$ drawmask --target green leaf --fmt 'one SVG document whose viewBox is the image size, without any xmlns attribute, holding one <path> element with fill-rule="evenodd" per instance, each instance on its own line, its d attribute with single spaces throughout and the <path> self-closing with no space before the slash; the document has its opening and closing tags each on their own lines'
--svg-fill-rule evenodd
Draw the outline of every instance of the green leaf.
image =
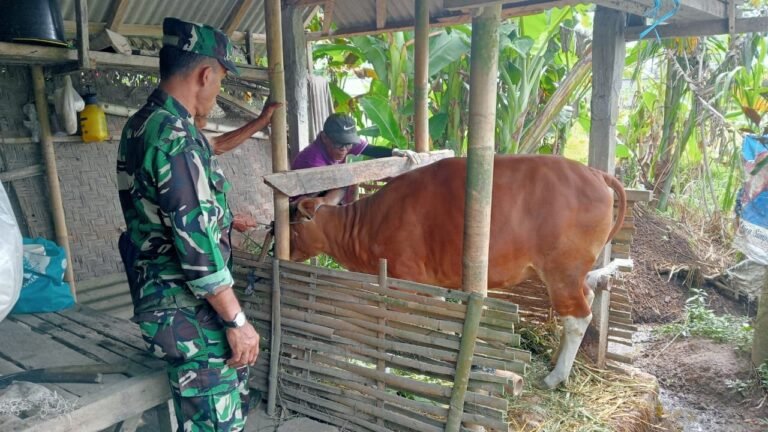
<svg viewBox="0 0 768 432">
<path fill-rule="evenodd" d="M 438 113 L 429 118 L 429 133 L 430 137 L 433 141 L 437 141 L 443 134 L 446 128 L 450 116 L 446 113 Z"/>
<path fill-rule="evenodd" d="M 616 147 L 616 153 L 615 155 L 617 159 L 628 159 L 632 157 L 632 153 L 628 146 L 624 144 L 617 144 Z"/>
<path fill-rule="evenodd" d="M 381 133 L 378 127 L 379 126 L 373 126 L 367 127 L 358 131 L 358 135 L 366 136 L 371 137 L 380 137 Z"/>
<path fill-rule="evenodd" d="M 526 56 L 531 50 L 534 44 L 534 40 L 531 38 L 526 36 L 522 36 L 517 38 L 512 41 L 511 45 L 514 50 L 522 56 Z"/>
<path fill-rule="evenodd" d="M 448 65 L 458 60 L 464 55 L 469 52 L 470 46 L 469 40 L 464 34 L 456 32 L 448 33 L 444 32 L 429 40 L 429 64 L 428 68 L 430 77 L 440 72 Z"/>
<path fill-rule="evenodd" d="M 354 45 L 357 46 L 362 53 L 362 57 L 366 59 L 373 67 L 379 79 L 383 82 L 388 82 L 388 65 L 389 59 L 387 46 L 380 40 L 372 36 L 362 36 L 350 38 Z"/>
<path fill-rule="evenodd" d="M 385 98 L 389 98 L 389 88 L 381 80 L 375 79 L 371 81 L 370 88 L 368 94 L 372 96 L 377 96 Z"/>
<path fill-rule="evenodd" d="M 352 99 L 352 97 L 337 85 L 330 81 L 329 86 L 331 93 L 332 98 L 334 102 L 334 112 L 349 112 L 350 108 L 349 104 Z"/>
<path fill-rule="evenodd" d="M 548 144 L 543 144 L 545 145 L 541 145 L 537 150 L 538 155 L 539 154 L 546 155 L 551 155 L 553 151 L 553 150 L 552 146 Z"/>
<path fill-rule="evenodd" d="M 399 147 L 403 147 L 407 144 L 390 106 L 388 99 L 378 96 L 365 96 L 360 99 L 360 103 L 366 115 L 379 129 L 381 133 L 381 137 L 394 144 Z"/>
</svg>

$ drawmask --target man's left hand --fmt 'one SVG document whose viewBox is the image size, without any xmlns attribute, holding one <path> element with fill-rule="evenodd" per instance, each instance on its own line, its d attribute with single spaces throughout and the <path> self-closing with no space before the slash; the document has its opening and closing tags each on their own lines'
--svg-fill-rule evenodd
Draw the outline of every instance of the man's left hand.
<svg viewBox="0 0 768 432">
<path fill-rule="evenodd" d="M 239 232 L 245 232 L 257 226 L 257 222 L 251 215 L 239 213 L 233 217 L 232 226 L 233 229 Z"/>
<path fill-rule="evenodd" d="M 421 164 L 421 159 L 418 153 L 410 150 L 392 149 L 392 156 L 403 157 L 407 157 L 410 162 L 414 164 Z"/>
</svg>

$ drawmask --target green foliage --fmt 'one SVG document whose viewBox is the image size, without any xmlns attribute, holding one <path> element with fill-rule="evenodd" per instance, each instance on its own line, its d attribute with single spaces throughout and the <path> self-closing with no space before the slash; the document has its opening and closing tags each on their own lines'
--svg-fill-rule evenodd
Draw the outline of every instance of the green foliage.
<svg viewBox="0 0 768 432">
<path fill-rule="evenodd" d="M 686 337 L 697 336 L 713 340 L 722 343 L 729 343 L 744 351 L 750 351 L 752 344 L 753 328 L 741 318 L 728 315 L 716 315 L 707 305 L 707 295 L 703 290 L 692 289 L 693 295 L 687 300 L 683 319 L 679 322 L 663 326 L 657 329 L 658 334 L 669 336 L 681 336 Z"/>
</svg>

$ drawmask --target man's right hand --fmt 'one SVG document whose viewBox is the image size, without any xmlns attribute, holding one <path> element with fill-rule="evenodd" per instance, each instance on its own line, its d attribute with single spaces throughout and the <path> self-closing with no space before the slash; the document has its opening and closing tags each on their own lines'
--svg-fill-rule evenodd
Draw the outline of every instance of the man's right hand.
<svg viewBox="0 0 768 432">
<path fill-rule="evenodd" d="M 250 322 L 246 322 L 244 326 L 237 328 L 228 328 L 226 331 L 226 336 L 232 351 L 232 356 L 227 362 L 228 366 L 236 368 L 248 365 L 254 365 L 257 359 L 259 352 L 259 346 L 260 336 Z"/>
</svg>

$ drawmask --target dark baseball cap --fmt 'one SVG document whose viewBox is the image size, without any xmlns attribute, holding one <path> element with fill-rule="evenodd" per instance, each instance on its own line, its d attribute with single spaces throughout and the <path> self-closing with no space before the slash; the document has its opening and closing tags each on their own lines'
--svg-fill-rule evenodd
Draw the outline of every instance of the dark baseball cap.
<svg viewBox="0 0 768 432">
<path fill-rule="evenodd" d="M 323 131 L 335 144 L 356 144 L 360 142 L 360 138 L 357 134 L 355 120 L 347 114 L 336 113 L 329 116 L 324 123 Z"/>
<path fill-rule="evenodd" d="M 177 18 L 168 17 L 163 20 L 163 46 L 170 46 L 199 55 L 215 58 L 229 71 L 236 75 L 241 75 L 234 62 L 234 49 L 230 40 L 223 32 L 208 25 L 183 21 Z"/>
</svg>

